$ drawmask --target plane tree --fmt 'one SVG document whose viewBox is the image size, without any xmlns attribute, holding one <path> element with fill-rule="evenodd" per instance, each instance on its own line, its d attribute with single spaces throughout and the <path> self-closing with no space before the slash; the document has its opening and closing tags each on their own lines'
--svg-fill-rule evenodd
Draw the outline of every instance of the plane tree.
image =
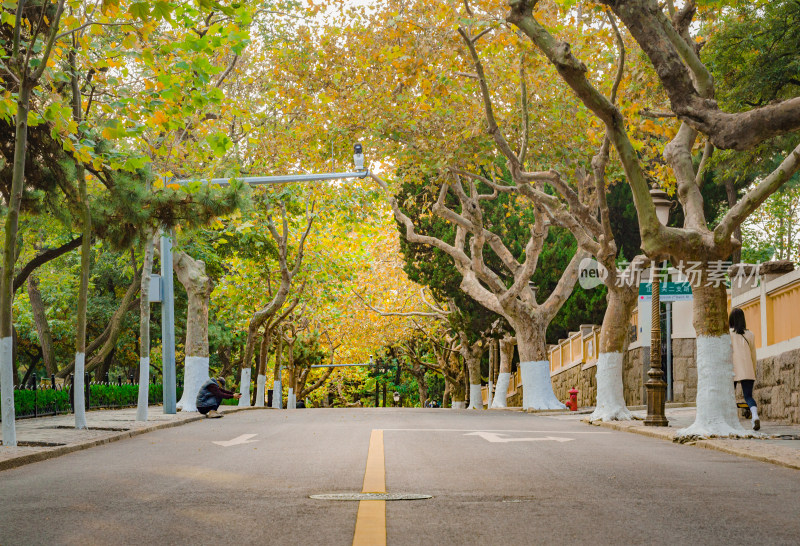
<svg viewBox="0 0 800 546">
<path fill-rule="evenodd" d="M 663 159 L 671 169 L 678 199 L 685 215 L 683 226 L 665 227 L 657 219 L 646 172 L 632 143 L 628 129 L 629 117 L 604 95 L 590 77 L 587 65 L 575 55 L 569 44 L 558 37 L 541 22 L 537 1 L 511 1 L 506 20 L 517 28 L 546 56 L 561 78 L 581 101 L 605 126 L 622 164 L 637 208 L 643 249 L 652 259 L 670 255 L 675 263 L 692 263 L 694 326 L 697 336 L 698 392 L 696 423 L 678 433 L 683 438 L 702 436 L 738 436 L 746 434 L 736 416 L 732 381 L 731 346 L 727 326 L 727 310 L 725 284 L 714 280 L 714 271 L 741 243 L 733 237 L 735 229 L 800 168 L 800 146 L 790 151 L 776 168 L 767 174 L 714 224 L 705 216 L 701 191 L 702 172 L 714 149 L 747 150 L 769 139 L 796 131 L 800 124 L 800 97 L 793 97 L 776 103 L 728 113 L 718 106 L 714 79 L 702 59 L 692 25 L 697 8 L 694 2 L 687 2 L 678 10 L 670 1 L 663 7 L 653 0 L 638 2 L 621 0 L 602 2 L 624 23 L 624 27 L 647 58 L 666 94 L 671 112 L 677 119 L 680 128 L 663 150 Z M 693 153 L 699 138 L 706 139 L 698 166 Z"/>
<path fill-rule="evenodd" d="M 479 183 L 471 179 L 465 183 L 458 172 L 452 172 L 442 182 L 432 211 L 455 226 L 455 235 L 449 240 L 419 234 L 413 222 L 403 211 L 396 198 L 389 196 L 395 217 L 405 227 L 405 236 L 410 242 L 426 244 L 439 249 L 450 257 L 462 277 L 460 287 L 469 296 L 488 309 L 504 317 L 515 331 L 519 348 L 523 381 L 523 408 L 546 409 L 564 408 L 553 393 L 549 375 L 549 360 L 547 355 L 546 330 L 550 321 L 569 296 L 577 280 L 579 262 L 588 255 L 583 251 L 577 252 L 566 268 L 556 287 L 541 304 L 537 301 L 529 282 L 534 272 L 551 224 L 543 210 L 539 209 L 524 246 L 524 260 L 519 254 L 515 255 L 497 231 L 499 227 L 484 222 L 484 201 L 492 201 L 498 197 L 498 192 L 480 191 Z M 501 268 L 491 268 L 486 257 L 491 250 L 502 264 Z M 387 184 L 377 176 L 372 176 L 384 190 L 388 190 Z M 510 279 L 508 286 L 500 275 L 507 275 Z M 448 196 L 455 199 L 448 203 Z"/>
<path fill-rule="evenodd" d="M 529 170 L 527 163 L 546 164 L 547 157 L 528 157 L 529 135 L 546 130 L 545 123 L 531 124 L 529 112 L 529 97 L 526 82 L 525 68 L 522 64 L 519 73 L 520 95 L 519 103 L 521 128 L 517 130 L 521 144 L 519 151 L 513 150 L 506 136 L 506 130 L 499 125 L 490 81 L 478 52 L 478 41 L 483 35 L 474 35 L 470 28 L 460 27 L 459 32 L 466 47 L 468 59 L 474 67 L 488 129 L 500 156 L 505 158 L 511 184 L 498 183 L 488 177 L 458 170 L 461 175 L 485 184 L 496 191 L 515 194 L 526 198 L 555 224 L 570 230 L 580 248 L 594 256 L 604 270 L 603 282 L 607 288 L 605 313 L 602 324 L 597 369 L 597 405 L 590 419 L 603 420 L 630 419 L 630 414 L 625 406 L 622 379 L 623 356 L 627 347 L 630 316 L 637 301 L 638 284 L 626 276 L 632 271 L 641 270 L 643 257 L 639 257 L 631 269 L 624 273 L 617 270 L 618 249 L 612 228 L 607 198 L 606 167 L 609 161 L 610 140 L 607 136 L 602 139 L 599 148 L 586 167 L 578 163 L 573 180 L 567 180 L 556 169 Z M 609 19 L 616 38 L 618 57 L 615 76 L 610 93 L 610 100 L 613 104 L 624 74 L 625 45 L 613 19 Z"/>
</svg>

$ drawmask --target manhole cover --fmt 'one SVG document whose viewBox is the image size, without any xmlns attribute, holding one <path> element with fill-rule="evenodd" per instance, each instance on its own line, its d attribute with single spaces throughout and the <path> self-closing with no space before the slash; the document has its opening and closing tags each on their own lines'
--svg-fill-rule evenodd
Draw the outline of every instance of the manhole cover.
<svg viewBox="0 0 800 546">
<path fill-rule="evenodd" d="M 407 493 L 335 493 L 333 494 L 323 494 L 311 495 L 310 498 L 318 500 L 345 501 L 379 500 L 390 501 L 415 500 L 423 500 L 432 498 L 431 495 Z"/>
</svg>

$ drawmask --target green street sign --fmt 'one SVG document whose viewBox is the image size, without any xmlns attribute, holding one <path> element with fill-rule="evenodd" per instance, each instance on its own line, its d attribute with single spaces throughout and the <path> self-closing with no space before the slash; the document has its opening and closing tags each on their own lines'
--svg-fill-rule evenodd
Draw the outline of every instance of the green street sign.
<svg viewBox="0 0 800 546">
<path fill-rule="evenodd" d="M 693 299 L 691 287 L 688 282 L 667 282 L 665 283 L 660 283 L 660 301 L 664 302 L 685 301 L 690 301 Z M 639 288 L 639 300 L 652 300 L 652 283 L 640 283 Z"/>
</svg>

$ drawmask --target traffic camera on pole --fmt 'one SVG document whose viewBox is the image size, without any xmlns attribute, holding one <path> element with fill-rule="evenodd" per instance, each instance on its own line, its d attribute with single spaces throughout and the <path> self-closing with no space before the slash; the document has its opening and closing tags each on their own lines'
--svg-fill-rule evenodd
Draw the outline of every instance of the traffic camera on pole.
<svg viewBox="0 0 800 546">
<path fill-rule="evenodd" d="M 355 168 L 356 171 L 364 171 L 364 157 L 361 143 L 356 143 L 354 146 L 354 156 L 353 156 Z"/>
</svg>

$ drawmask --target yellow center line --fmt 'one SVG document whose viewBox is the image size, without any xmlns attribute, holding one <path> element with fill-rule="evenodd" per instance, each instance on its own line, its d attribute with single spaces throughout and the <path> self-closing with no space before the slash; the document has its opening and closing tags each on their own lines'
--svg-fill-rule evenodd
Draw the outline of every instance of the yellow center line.
<svg viewBox="0 0 800 546">
<path fill-rule="evenodd" d="M 386 519 L 385 500 L 370 500 L 368 501 L 360 501 L 356 521 L 353 546 L 386 545 Z M 386 493 L 385 478 L 385 468 L 383 434 L 383 430 L 372 430 L 370 440 L 365 472 L 362 489 L 362 493 Z"/>
</svg>

